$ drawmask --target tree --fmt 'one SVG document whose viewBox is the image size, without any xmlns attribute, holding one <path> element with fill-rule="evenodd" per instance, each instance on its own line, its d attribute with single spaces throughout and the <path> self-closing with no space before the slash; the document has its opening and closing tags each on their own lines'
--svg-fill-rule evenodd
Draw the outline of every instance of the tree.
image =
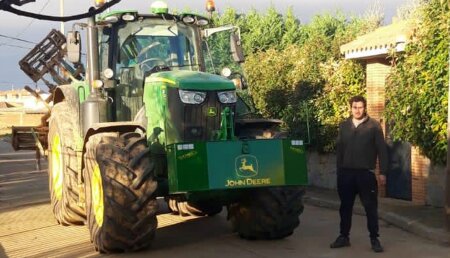
<svg viewBox="0 0 450 258">
<path fill-rule="evenodd" d="M 296 44 L 301 43 L 302 38 L 304 38 L 303 31 L 303 29 L 301 25 L 299 20 L 294 16 L 292 8 L 288 8 L 286 15 L 284 19 L 284 33 L 282 37 L 281 38 L 281 46 L 284 48 L 292 44 Z"/>
</svg>

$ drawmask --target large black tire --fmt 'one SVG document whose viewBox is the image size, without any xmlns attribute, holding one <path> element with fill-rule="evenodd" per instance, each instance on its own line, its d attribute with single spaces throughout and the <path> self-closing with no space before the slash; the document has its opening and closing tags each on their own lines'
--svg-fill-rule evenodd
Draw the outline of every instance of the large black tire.
<svg viewBox="0 0 450 258">
<path fill-rule="evenodd" d="M 232 223 L 233 229 L 236 232 L 243 238 L 252 240 L 267 239 L 280 239 L 291 235 L 300 222 L 299 217 L 304 208 L 302 198 L 305 191 L 298 187 L 276 187 L 272 188 L 264 188 L 248 190 L 242 199 L 238 202 L 231 204 L 228 208 L 228 217 Z"/>
<path fill-rule="evenodd" d="M 48 143 L 49 149 L 49 189 L 51 197 L 51 202 L 54 216 L 59 223 L 63 225 L 80 224 L 84 224 L 85 218 L 85 210 L 82 204 L 80 204 L 78 181 L 78 173 L 82 173 L 78 169 L 76 151 L 75 153 L 76 145 L 74 141 L 78 132 L 78 126 L 76 113 L 70 106 L 68 102 L 62 102 L 55 105 L 52 109 L 49 125 Z"/>
<path fill-rule="evenodd" d="M 157 225 L 156 213 L 158 209 L 155 193 L 157 187 L 157 183 L 154 177 L 154 165 L 147 144 L 146 138 L 135 132 L 121 134 L 114 132 L 112 133 L 102 133 L 94 135 L 89 138 L 84 156 L 84 174 L 86 189 L 87 220 L 92 240 L 97 250 L 104 253 L 134 251 L 147 248 L 154 237 Z"/>
<path fill-rule="evenodd" d="M 187 216 L 213 216 L 221 212 L 223 207 L 219 204 L 217 204 L 212 201 L 197 202 L 181 201 L 169 197 L 167 200 L 168 205 L 172 213 L 176 215 Z"/>
</svg>

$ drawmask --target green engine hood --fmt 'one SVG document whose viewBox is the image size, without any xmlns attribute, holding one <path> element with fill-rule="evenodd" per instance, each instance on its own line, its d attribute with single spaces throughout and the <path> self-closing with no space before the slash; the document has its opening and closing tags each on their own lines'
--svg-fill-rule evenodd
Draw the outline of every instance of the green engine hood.
<svg viewBox="0 0 450 258">
<path fill-rule="evenodd" d="M 235 90 L 235 86 L 233 82 L 221 76 L 202 72 L 190 71 L 169 71 L 165 72 L 161 72 L 152 74 L 146 78 L 146 82 L 162 82 L 167 83 L 168 87 L 173 87 L 185 90 Z"/>
</svg>

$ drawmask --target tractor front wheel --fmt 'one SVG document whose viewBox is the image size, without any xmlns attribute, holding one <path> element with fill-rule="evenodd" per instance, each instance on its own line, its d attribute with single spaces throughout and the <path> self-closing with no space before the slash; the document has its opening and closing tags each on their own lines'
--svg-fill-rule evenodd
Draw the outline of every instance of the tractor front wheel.
<svg viewBox="0 0 450 258">
<path fill-rule="evenodd" d="M 154 193 L 157 187 L 157 183 L 154 177 L 154 165 L 147 144 L 146 138 L 137 133 L 132 132 L 123 134 L 114 133 L 102 133 L 91 136 L 88 141 L 84 155 L 84 175 L 86 187 L 86 195 L 87 217 L 91 238 L 97 250 L 104 253 L 134 251 L 147 248 L 154 237 L 157 225 L 156 213 L 158 208 Z"/>
<path fill-rule="evenodd" d="M 51 202 L 54 216 L 59 223 L 63 225 L 80 224 L 84 224 L 85 218 L 85 209 L 80 203 L 80 194 L 78 184 L 78 162 L 75 147 L 74 139 L 78 133 L 78 125 L 76 120 L 77 116 L 73 116 L 73 108 L 70 107 L 68 102 L 62 102 L 56 104 L 52 109 L 52 113 L 50 118 L 48 139 L 49 145 L 49 190 L 51 197 Z"/>
</svg>

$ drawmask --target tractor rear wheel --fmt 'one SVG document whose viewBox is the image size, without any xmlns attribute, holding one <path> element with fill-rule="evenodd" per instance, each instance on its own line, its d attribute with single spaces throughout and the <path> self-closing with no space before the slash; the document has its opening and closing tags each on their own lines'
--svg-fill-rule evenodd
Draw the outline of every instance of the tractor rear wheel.
<svg viewBox="0 0 450 258">
<path fill-rule="evenodd" d="M 86 197 L 87 217 L 91 238 L 97 250 L 103 253 L 133 251 L 147 248 L 154 237 L 157 225 L 156 213 L 158 208 L 155 194 L 157 183 L 154 177 L 154 165 L 147 144 L 146 138 L 135 132 L 120 134 L 116 132 L 110 133 L 101 133 L 91 136 L 88 141 L 84 155 L 84 175 L 86 187 Z"/>
<path fill-rule="evenodd" d="M 231 221 L 234 231 L 238 233 L 242 238 L 251 239 L 280 239 L 291 235 L 300 222 L 299 217 L 304 208 L 302 200 L 304 190 L 298 187 L 276 187 L 270 188 L 251 189 L 245 194 L 241 201 L 229 205 L 228 210 L 228 217 Z"/>
<path fill-rule="evenodd" d="M 79 224 L 84 224 L 85 218 L 85 210 L 83 205 L 79 205 L 80 201 L 78 182 L 78 163 L 73 140 L 76 137 L 78 125 L 76 118 L 73 114 L 74 113 L 68 102 L 62 102 L 57 104 L 53 107 L 49 125 L 48 144 L 49 142 L 49 190 L 51 197 L 51 203 L 54 215 L 57 221 L 62 225 Z"/>
<path fill-rule="evenodd" d="M 179 201 L 170 197 L 167 201 L 169 207 L 173 214 L 184 216 L 214 216 L 222 211 L 222 205 L 219 205 L 210 201 L 208 202 L 199 202 L 183 201 Z"/>
</svg>

